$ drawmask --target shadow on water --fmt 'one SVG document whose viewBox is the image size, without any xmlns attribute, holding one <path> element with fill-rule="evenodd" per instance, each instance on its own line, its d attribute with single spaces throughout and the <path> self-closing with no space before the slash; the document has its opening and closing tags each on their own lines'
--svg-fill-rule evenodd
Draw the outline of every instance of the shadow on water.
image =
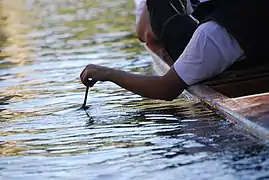
<svg viewBox="0 0 269 180">
<path fill-rule="evenodd" d="M 88 91 L 87 111 L 77 110 L 83 101 L 85 88 L 79 81 L 79 75 L 84 66 L 90 63 L 99 64 L 143 74 L 153 74 L 150 59 L 147 53 L 135 37 L 134 30 L 134 6 L 132 1 L 118 0 L 114 1 L 60 0 L 56 1 L 48 0 L 1 0 L 0 5 L 0 69 L 0 95 L 0 124 L 0 179 L 31 179 L 37 177 L 47 179 L 155 179 L 266 179 L 269 175 L 268 145 L 249 135 L 202 105 L 198 102 L 179 98 L 172 102 L 168 102 L 146 99 L 124 90 L 113 84 L 105 82 L 99 83 Z"/>
<path fill-rule="evenodd" d="M 13 176 L 20 178 L 20 174 L 29 173 L 33 176 L 51 177 L 51 175 L 59 174 L 58 178 L 63 177 L 62 173 L 68 170 L 68 174 L 75 178 L 90 177 L 103 180 L 103 176 L 113 179 L 128 178 L 141 179 L 162 179 L 166 177 L 173 179 L 183 178 L 190 179 L 204 178 L 209 179 L 262 179 L 268 176 L 268 147 L 255 138 L 247 135 L 203 106 L 198 102 L 187 101 L 178 99 L 173 103 L 162 103 L 161 107 L 159 101 L 143 100 L 135 101 L 126 103 L 124 108 L 115 108 L 112 112 L 102 106 L 89 105 L 88 111 L 73 111 L 60 116 L 50 116 L 35 118 L 23 122 L 15 122 L 2 128 L 3 143 L 1 144 L 3 156 L 0 167 L 3 167 L 4 177 L 15 168 L 20 168 L 19 172 Z M 125 107 L 135 105 L 135 110 Z M 35 169 L 38 162 L 39 168 Z M 20 163 L 27 164 L 26 167 Z"/>
</svg>

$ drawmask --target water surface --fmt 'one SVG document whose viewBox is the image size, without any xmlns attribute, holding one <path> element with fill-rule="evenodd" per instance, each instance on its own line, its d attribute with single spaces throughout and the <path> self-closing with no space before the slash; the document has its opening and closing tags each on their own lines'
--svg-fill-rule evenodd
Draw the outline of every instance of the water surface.
<svg viewBox="0 0 269 180">
<path fill-rule="evenodd" d="M 85 88 L 79 81 L 79 74 L 86 64 L 92 63 L 117 68 L 136 73 L 149 74 L 153 73 L 150 59 L 146 51 L 137 40 L 134 33 L 134 6 L 132 1 L 117 0 L 113 1 L 77 0 L 1 0 L 0 5 L 0 69 L 0 92 L 1 96 L 0 107 L 0 157 L 0 179 L 115 179 L 227 179 L 269 179 L 269 148 L 263 142 L 239 129 L 198 102 L 184 99 L 180 99 L 170 102 L 151 100 L 139 96 L 124 90 L 109 82 L 98 83 L 89 92 L 87 111 L 77 110 L 82 105 Z"/>
</svg>

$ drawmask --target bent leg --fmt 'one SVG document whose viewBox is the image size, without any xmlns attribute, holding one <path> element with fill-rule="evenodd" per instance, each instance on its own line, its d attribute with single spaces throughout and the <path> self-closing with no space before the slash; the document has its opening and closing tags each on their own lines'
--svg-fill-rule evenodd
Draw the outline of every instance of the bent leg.
<svg viewBox="0 0 269 180">
<path fill-rule="evenodd" d="M 175 61 L 181 54 L 184 50 L 197 26 L 196 22 L 193 21 L 187 14 L 184 7 L 179 2 L 181 1 L 177 0 L 169 1 L 165 1 L 147 0 L 147 5 L 151 27 L 153 32 L 156 36 L 158 40 L 162 43 L 165 49 L 171 58 Z"/>
</svg>

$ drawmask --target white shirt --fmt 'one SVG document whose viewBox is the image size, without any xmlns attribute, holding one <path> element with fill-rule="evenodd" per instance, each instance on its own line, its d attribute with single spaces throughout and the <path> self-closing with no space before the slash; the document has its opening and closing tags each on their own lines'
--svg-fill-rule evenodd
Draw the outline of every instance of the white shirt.
<svg viewBox="0 0 269 180">
<path fill-rule="evenodd" d="M 244 57 L 244 52 L 236 40 L 223 28 L 213 21 L 209 21 L 199 26 L 194 33 L 190 41 L 181 55 L 178 59 L 174 64 L 174 68 L 177 73 L 186 84 L 191 85 L 211 77 L 218 74 L 222 72 L 237 60 L 240 60 L 243 55 Z"/>
</svg>

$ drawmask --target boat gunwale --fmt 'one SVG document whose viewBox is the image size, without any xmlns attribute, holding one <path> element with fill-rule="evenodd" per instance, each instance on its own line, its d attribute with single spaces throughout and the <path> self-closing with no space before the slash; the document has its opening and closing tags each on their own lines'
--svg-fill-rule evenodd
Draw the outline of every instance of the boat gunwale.
<svg viewBox="0 0 269 180">
<path fill-rule="evenodd" d="M 269 142 L 269 129 L 259 124 L 252 121 L 242 114 L 233 111 L 232 107 L 243 107 L 240 103 L 235 100 L 245 97 L 230 98 L 214 90 L 207 85 L 203 84 L 196 84 L 189 87 L 183 91 L 182 96 L 186 98 L 198 100 L 223 117 L 230 122 L 231 122 L 239 126 L 238 127 L 243 129 L 252 134 L 258 138 Z M 149 53 L 152 58 L 156 73 L 159 75 L 162 75 L 170 69 L 170 66 L 158 56 L 145 44 L 144 46 Z M 262 96 L 265 94 L 255 94 L 255 96 Z M 159 71 L 162 70 L 162 72 Z M 244 96 L 247 97 L 249 96 Z"/>
</svg>

